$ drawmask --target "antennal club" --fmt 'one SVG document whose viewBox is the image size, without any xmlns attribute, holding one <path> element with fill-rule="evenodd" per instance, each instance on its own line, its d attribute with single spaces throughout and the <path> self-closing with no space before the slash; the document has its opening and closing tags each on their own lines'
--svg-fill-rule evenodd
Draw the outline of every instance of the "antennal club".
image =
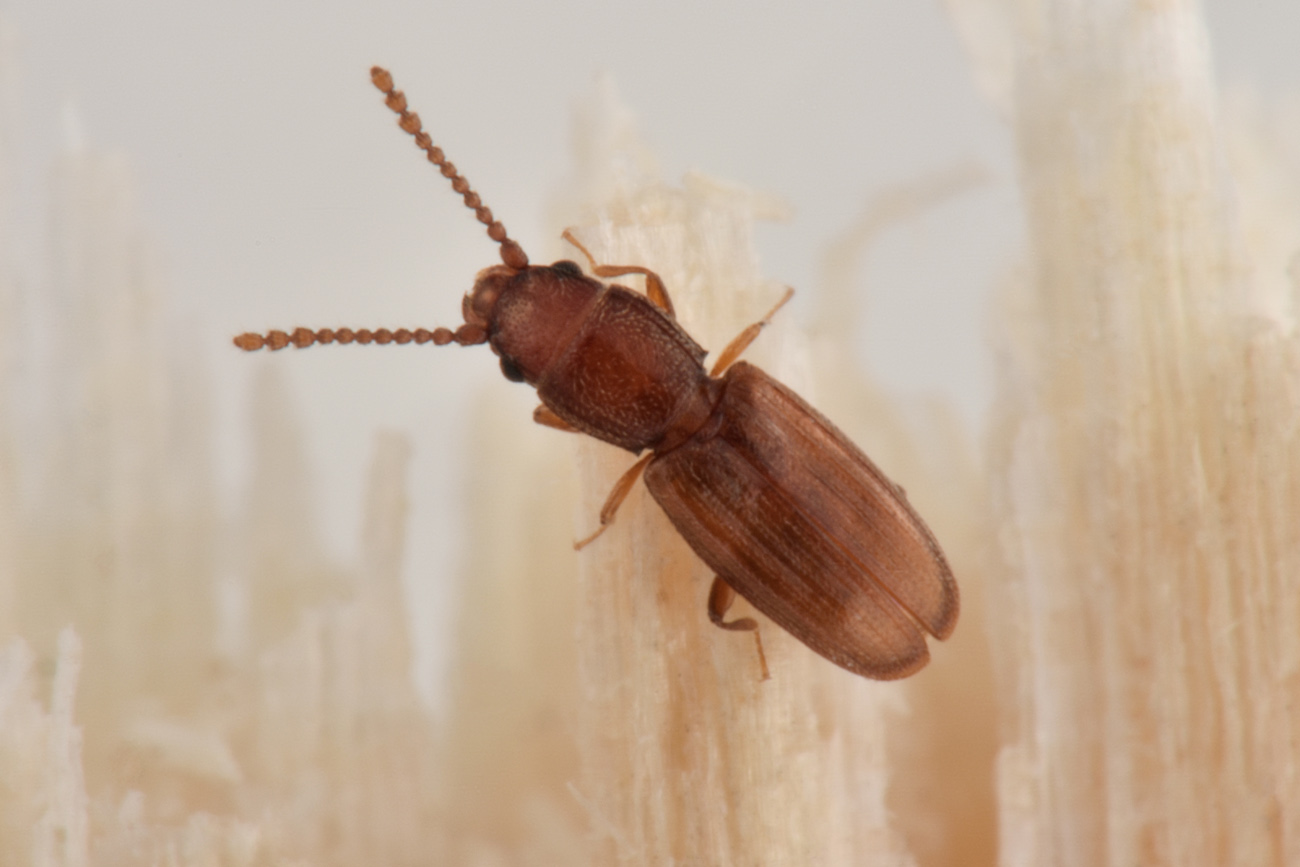
<svg viewBox="0 0 1300 867">
<path fill-rule="evenodd" d="M 418 114 L 408 111 L 406 98 L 403 92 L 395 89 L 391 73 L 381 67 L 376 66 L 371 69 L 372 82 L 385 96 L 385 104 L 399 116 L 399 126 L 406 132 L 414 137 L 416 143 L 427 155 L 428 161 L 439 167 L 443 176 L 451 180 L 452 188 L 463 197 L 465 205 L 475 212 L 476 218 L 486 226 L 489 237 L 500 245 L 500 257 L 506 265 L 517 270 L 526 269 L 529 261 L 527 255 L 517 243 L 509 238 L 503 225 L 494 219 L 490 209 L 482 205 L 480 198 L 470 187 L 468 182 L 446 158 L 441 148 L 434 146 L 430 137 L 422 128 L 422 124 Z"/>
</svg>

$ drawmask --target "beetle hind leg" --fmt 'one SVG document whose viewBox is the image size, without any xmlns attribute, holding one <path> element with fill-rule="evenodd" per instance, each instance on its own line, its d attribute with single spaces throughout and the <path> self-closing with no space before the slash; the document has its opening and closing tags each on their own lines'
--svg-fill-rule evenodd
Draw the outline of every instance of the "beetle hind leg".
<svg viewBox="0 0 1300 867">
<path fill-rule="evenodd" d="M 646 296 L 668 316 L 675 319 L 675 311 L 663 281 L 654 271 L 638 266 L 598 265 L 587 248 L 577 240 L 570 229 L 565 229 L 561 237 L 580 251 L 588 261 L 592 274 L 605 279 L 630 274 L 642 274 L 646 282 Z"/>
<path fill-rule="evenodd" d="M 748 631 L 753 633 L 757 652 L 764 681 L 769 680 L 770 676 L 761 639 L 758 623 L 751 618 L 742 618 L 730 621 L 724 620 L 724 615 L 735 599 L 736 591 L 719 576 L 715 576 L 709 595 L 708 610 L 710 621 L 720 628 L 732 631 Z"/>
</svg>

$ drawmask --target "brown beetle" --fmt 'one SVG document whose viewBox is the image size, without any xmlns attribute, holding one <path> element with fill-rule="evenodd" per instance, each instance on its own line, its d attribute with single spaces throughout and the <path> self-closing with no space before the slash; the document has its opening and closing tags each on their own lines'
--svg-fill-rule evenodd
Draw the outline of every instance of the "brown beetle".
<svg viewBox="0 0 1300 867">
<path fill-rule="evenodd" d="M 657 275 L 643 267 L 599 265 L 568 231 L 564 237 L 585 255 L 596 277 L 643 274 L 646 295 L 588 278 L 572 260 L 535 267 L 426 134 L 387 71 L 377 67 L 370 71 L 388 106 L 499 244 L 502 264 L 482 270 L 461 308 L 465 322 L 458 329 L 277 331 L 242 334 L 233 342 L 245 351 L 335 342 L 490 344 L 507 379 L 535 386 L 542 403 L 533 415 L 540 424 L 587 434 L 643 456 L 619 480 L 600 513 L 600 530 L 575 546 L 586 546 L 610 524 L 618 507 L 642 473 L 649 491 L 692 549 L 716 574 L 707 605 L 711 621 L 723 628 L 756 632 L 757 624 L 750 619 L 723 620 L 736 592 L 816 652 L 852 672 L 882 680 L 912 675 L 929 661 L 925 632 L 943 640 L 953 632 L 959 609 L 958 589 L 938 543 L 903 494 L 845 435 L 792 391 L 738 357 L 789 295 L 763 320 L 748 327 L 725 348 L 709 373 L 702 365 L 706 352 L 677 324 L 667 291 Z"/>
</svg>

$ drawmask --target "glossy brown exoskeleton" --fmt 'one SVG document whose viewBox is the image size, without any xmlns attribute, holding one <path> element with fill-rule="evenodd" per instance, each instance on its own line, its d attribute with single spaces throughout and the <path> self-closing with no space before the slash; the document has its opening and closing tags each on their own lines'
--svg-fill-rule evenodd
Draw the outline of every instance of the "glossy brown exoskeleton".
<svg viewBox="0 0 1300 867">
<path fill-rule="evenodd" d="M 607 527 L 622 500 L 643 472 L 649 491 L 693 550 L 716 574 L 708 605 L 711 621 L 725 628 L 758 632 L 753 619 L 723 620 L 736 592 L 810 648 L 850 671 L 875 679 L 898 679 L 919 670 L 928 660 L 926 633 L 942 640 L 952 633 L 960 609 L 957 587 L 937 542 L 905 497 L 848 438 L 804 400 L 753 365 L 736 360 L 768 320 L 752 324 L 725 349 L 710 372 L 702 366 L 706 352 L 678 325 L 663 281 L 646 268 L 598 265 L 570 233 L 564 236 L 584 254 L 595 277 L 643 274 L 646 295 L 590 278 L 571 260 L 535 267 L 426 134 L 387 71 L 375 67 L 371 77 L 400 121 L 500 245 L 502 263 L 480 272 L 462 307 L 465 323 L 455 330 L 307 330 L 240 335 L 234 343 L 245 350 L 341 342 L 490 344 L 507 379 L 534 385 L 542 402 L 534 416 L 537 422 L 595 437 L 643 456 L 617 483 L 600 515 L 600 530 L 576 546 L 587 545 Z"/>
</svg>

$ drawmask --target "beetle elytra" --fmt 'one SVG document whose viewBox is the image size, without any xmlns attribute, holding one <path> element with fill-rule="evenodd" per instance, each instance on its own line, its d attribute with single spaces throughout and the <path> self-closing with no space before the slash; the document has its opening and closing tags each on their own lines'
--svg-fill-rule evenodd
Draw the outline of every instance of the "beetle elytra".
<svg viewBox="0 0 1300 867">
<path fill-rule="evenodd" d="M 905 496 L 845 435 L 803 399 L 739 356 L 788 297 L 729 343 L 708 372 L 702 364 L 706 353 L 678 323 L 664 282 L 647 267 L 598 264 L 570 232 L 564 235 L 588 260 L 590 277 L 572 260 L 536 267 L 427 134 L 386 70 L 376 67 L 370 73 L 390 109 L 499 245 L 501 263 L 482 270 L 462 304 L 464 323 L 455 329 L 297 330 L 241 334 L 233 342 L 248 351 L 337 342 L 490 345 L 507 379 L 533 385 L 542 401 L 533 416 L 541 424 L 590 435 L 641 456 L 615 486 L 601 512 L 598 531 L 575 545 L 584 547 L 609 526 L 622 500 L 640 478 L 686 542 L 716 574 L 707 603 L 711 622 L 728 629 L 758 632 L 754 619 L 724 620 L 736 592 L 818 654 L 850 671 L 875 679 L 900 679 L 920 669 L 929 659 L 926 634 L 944 640 L 955 628 L 959 610 L 958 588 L 938 543 Z M 594 279 L 644 275 L 646 294 Z"/>
</svg>

